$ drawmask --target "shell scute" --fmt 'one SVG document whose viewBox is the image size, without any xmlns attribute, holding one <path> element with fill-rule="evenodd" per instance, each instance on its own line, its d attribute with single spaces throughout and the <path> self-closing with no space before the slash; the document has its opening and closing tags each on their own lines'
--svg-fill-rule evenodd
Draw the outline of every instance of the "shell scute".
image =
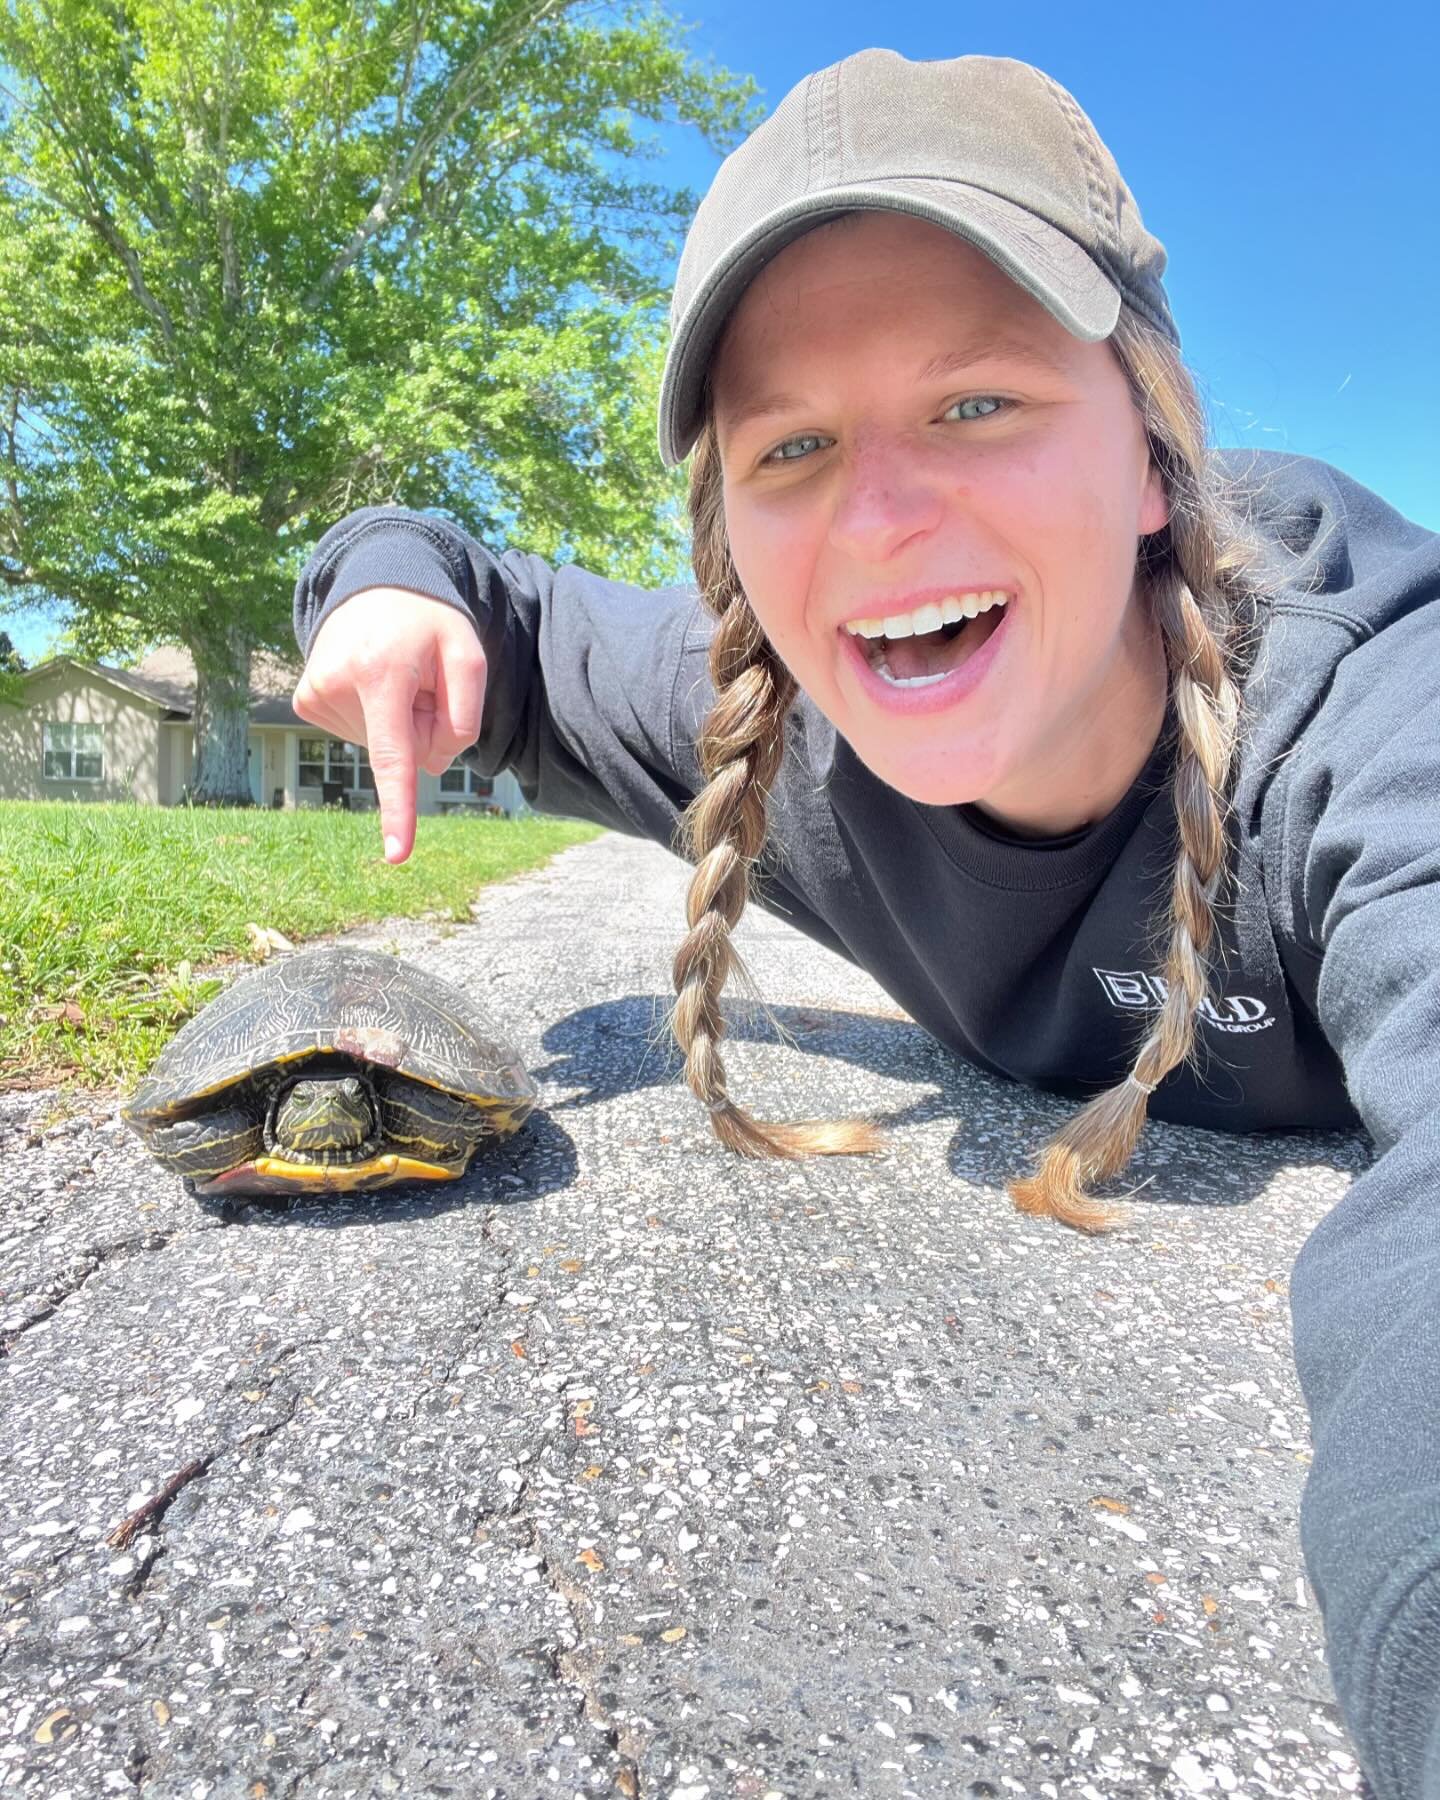
<svg viewBox="0 0 1440 1800">
<path fill-rule="evenodd" d="M 281 1065 L 335 1052 L 390 1069 L 480 1105 L 535 1099 L 535 1088 L 515 1049 L 482 1008 L 467 995 L 413 963 L 358 946 L 331 945 L 297 953 L 244 974 L 180 1030 L 156 1062 L 125 1109 L 134 1119 L 162 1119 Z"/>
</svg>

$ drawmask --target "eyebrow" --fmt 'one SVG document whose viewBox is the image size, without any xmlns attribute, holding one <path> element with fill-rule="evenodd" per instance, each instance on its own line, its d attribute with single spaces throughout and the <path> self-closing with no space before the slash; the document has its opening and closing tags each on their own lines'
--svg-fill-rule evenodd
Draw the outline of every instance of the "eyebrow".
<svg viewBox="0 0 1440 1800">
<path fill-rule="evenodd" d="M 959 372 L 987 359 L 1003 359 L 1057 375 L 1068 372 L 1061 360 L 1036 344 L 1001 334 L 994 334 L 977 339 L 934 357 L 917 372 L 916 381 L 922 383 Z M 742 395 L 736 404 L 721 414 L 727 436 L 754 419 L 803 408 L 806 403 L 803 398 L 784 393 L 752 393 Z"/>
</svg>

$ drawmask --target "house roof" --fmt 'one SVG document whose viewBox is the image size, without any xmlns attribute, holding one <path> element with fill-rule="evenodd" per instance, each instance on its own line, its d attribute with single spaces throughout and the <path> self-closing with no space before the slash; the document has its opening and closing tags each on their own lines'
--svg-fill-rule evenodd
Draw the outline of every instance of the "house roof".
<svg viewBox="0 0 1440 1800">
<path fill-rule="evenodd" d="M 117 669 L 105 664 L 88 663 L 74 657 L 55 657 L 27 672 L 27 681 L 64 663 L 165 709 L 166 718 L 181 720 L 193 717 L 196 693 L 195 664 L 189 651 L 180 646 L 163 646 L 151 652 L 132 669 Z M 307 728 L 292 708 L 290 697 L 302 671 L 300 663 L 260 650 L 252 657 L 249 715 L 252 723 Z"/>
<path fill-rule="evenodd" d="M 60 656 L 48 659 L 24 672 L 23 680 L 27 685 L 40 677 L 67 666 L 161 707 L 175 716 L 189 717 L 190 701 L 165 684 L 148 679 L 131 670 L 118 670 L 102 664 L 90 664 L 71 656 Z"/>
</svg>

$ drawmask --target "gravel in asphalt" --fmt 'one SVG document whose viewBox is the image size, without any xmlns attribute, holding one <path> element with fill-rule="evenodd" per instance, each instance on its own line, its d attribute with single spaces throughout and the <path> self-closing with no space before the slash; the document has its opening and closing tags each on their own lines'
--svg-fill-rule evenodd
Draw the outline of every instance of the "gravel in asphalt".
<svg viewBox="0 0 1440 1800">
<path fill-rule="evenodd" d="M 1294 1253 L 1369 1156 L 1363 1139 L 1331 1133 L 1241 1139 L 1151 1123 L 1121 1187 L 1142 1184 L 1123 1230 L 1095 1239 L 1015 1214 L 1002 1186 L 1070 1107 L 955 1062 L 859 973 L 753 908 L 738 936 L 776 1023 L 742 1005 L 728 1056 L 733 1093 L 767 1117 L 879 1113 L 890 1127 L 879 1158 L 752 1164 L 721 1151 L 680 1078 L 664 1025 L 687 871 L 664 852 L 610 835 L 480 896 L 469 925 L 394 921 L 353 933 L 466 987 L 510 1028 L 541 1091 L 527 1128 L 446 1187 L 215 1211 L 187 1196 L 119 1123 L 114 1095 L 49 1130 L 47 1093 L 0 1095 L 0 1331 L 4 1453 L 0 1495 L 0 1788 L 37 1800 L 375 1795 L 780 1800 L 841 1793 L 880 1797 L 1364 1794 L 1323 1663 L 1321 1622 L 1301 1564 L 1296 1523 L 1309 1443 L 1290 1347 L 1287 1281 Z M 172 1490 L 125 1547 L 108 1537 L 170 1483 Z"/>
</svg>

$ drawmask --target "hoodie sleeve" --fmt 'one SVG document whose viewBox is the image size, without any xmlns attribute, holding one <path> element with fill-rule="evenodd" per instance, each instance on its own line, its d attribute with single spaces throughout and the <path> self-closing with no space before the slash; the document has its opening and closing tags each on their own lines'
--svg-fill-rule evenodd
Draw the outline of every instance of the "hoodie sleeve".
<svg viewBox="0 0 1440 1800">
<path fill-rule="evenodd" d="M 1291 1299 L 1297 1367 L 1311 1417 L 1314 1454 L 1301 1509 L 1301 1546 L 1325 1622 L 1329 1665 L 1339 1702 L 1378 1800 L 1440 1800 L 1440 597 L 1417 601 L 1342 659 L 1328 694 L 1302 735 L 1282 781 L 1285 881 L 1296 938 L 1319 961 L 1318 1010 L 1322 1027 L 1341 1058 L 1352 1099 L 1374 1141 L 1376 1158 L 1305 1243 L 1293 1269 Z"/>
<path fill-rule="evenodd" d="M 713 696 L 707 661 L 713 627 L 692 587 L 644 590 L 514 551 L 497 555 L 446 519 L 393 507 L 372 507 L 348 515 L 323 536 L 299 577 L 293 602 L 297 645 L 307 658 L 320 626 L 347 598 L 367 587 L 392 586 L 445 602 L 470 616 L 486 652 L 488 674 L 480 737 L 462 759 L 482 775 L 513 770 L 528 800 L 543 812 L 581 818 L 676 849 L 681 814 L 704 784 L 695 743 Z M 840 955 L 851 954 L 789 872 L 783 818 L 772 814 L 771 842 L 754 896 L 758 904 Z"/>
<path fill-rule="evenodd" d="M 487 656 L 488 677 L 480 738 L 463 759 L 482 775 L 513 769 L 527 798 L 543 811 L 574 816 L 670 845 L 681 813 L 702 783 L 690 733 L 676 729 L 677 713 L 693 714 L 694 691 L 707 683 L 708 624 L 693 588 L 646 591 L 513 551 L 498 556 L 448 520 L 395 507 L 370 507 L 351 514 L 325 533 L 298 579 L 294 601 L 294 635 L 306 657 L 321 625 L 353 594 L 373 586 L 395 586 L 454 605 L 472 619 Z"/>
</svg>

